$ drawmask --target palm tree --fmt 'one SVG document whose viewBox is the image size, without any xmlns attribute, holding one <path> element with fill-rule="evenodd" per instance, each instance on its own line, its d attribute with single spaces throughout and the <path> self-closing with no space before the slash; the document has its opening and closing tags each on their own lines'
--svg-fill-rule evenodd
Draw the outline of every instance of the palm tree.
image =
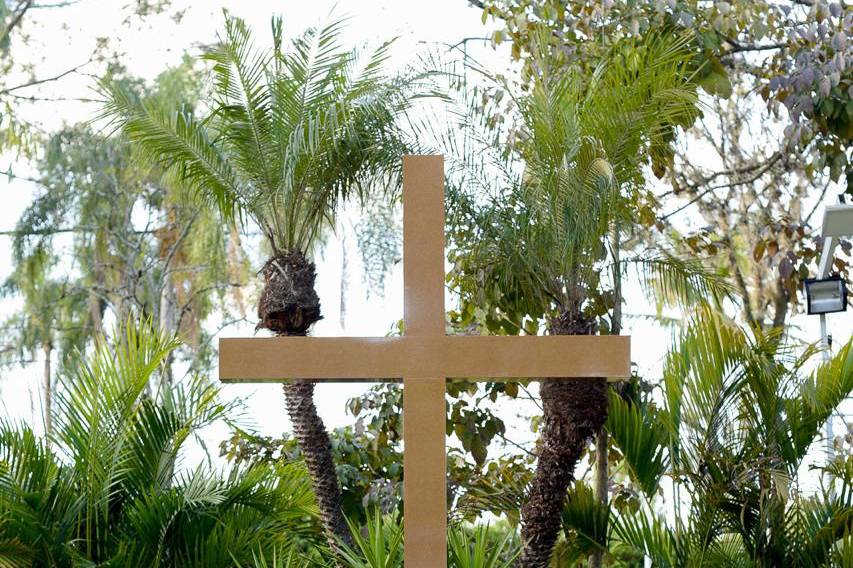
<svg viewBox="0 0 853 568">
<path fill-rule="evenodd" d="M 210 113 L 202 120 L 184 111 L 168 114 L 136 100 L 114 83 L 104 83 L 109 99 L 105 113 L 119 123 L 132 143 L 152 162 L 178 175 L 205 203 L 214 204 L 225 217 L 249 217 L 259 227 L 272 254 L 261 270 L 264 284 L 258 305 L 258 326 L 279 335 L 305 335 L 322 316 L 315 287 L 315 266 L 309 256 L 323 230 L 333 225 L 337 203 L 353 195 L 363 198 L 370 185 L 380 181 L 392 188 L 399 179 L 404 148 L 395 122 L 407 107 L 418 78 L 387 79 L 381 72 L 391 44 L 386 43 L 365 58 L 355 50 L 343 50 L 338 42 L 341 21 L 308 31 L 283 50 L 281 18 L 272 19 L 272 50 L 258 51 L 253 46 L 250 31 L 241 19 L 226 16 L 225 36 L 204 58 L 213 64 L 213 99 Z M 305 458 L 331 545 L 351 540 L 340 506 L 340 492 L 327 433 L 313 403 L 313 382 L 292 381 L 283 386 L 294 433 Z"/>
<path fill-rule="evenodd" d="M 0 364 L 34 359 L 40 350 L 43 357 L 42 400 L 44 431 L 49 434 L 52 429 L 51 409 L 53 397 L 55 368 L 64 361 L 55 359 L 54 354 L 58 352 L 61 360 L 69 351 L 84 346 L 87 337 L 83 325 L 86 310 L 85 299 L 76 289 L 75 283 L 52 278 L 50 273 L 57 259 L 42 242 L 29 250 L 19 246 L 13 247 L 13 255 L 16 265 L 15 270 L 0 287 L 0 295 L 20 294 L 23 298 L 23 306 L 20 312 L 10 316 L 0 324 Z"/>
<path fill-rule="evenodd" d="M 853 555 L 853 484 L 853 462 L 848 454 L 839 456 L 816 474 L 822 480 L 818 491 L 809 491 L 800 474 L 808 452 L 819 439 L 824 425 L 853 391 L 853 342 L 847 341 L 832 358 L 810 371 L 805 371 L 818 352 L 812 345 L 799 353 L 781 339 L 780 331 L 745 330 L 720 314 L 704 307 L 696 311 L 678 343 L 666 357 L 662 386 L 662 405 L 612 396 L 607 428 L 624 457 L 626 469 L 641 495 L 640 511 L 612 515 L 609 539 L 651 558 L 655 566 L 804 566 L 845 565 Z M 674 501 L 668 520 L 654 509 L 653 499 L 671 481 Z"/>
<path fill-rule="evenodd" d="M 280 547 L 293 547 L 300 539 L 322 545 L 324 541 L 307 474 L 302 466 L 293 464 L 276 469 L 263 466 L 236 468 L 223 475 L 201 466 L 180 472 L 180 460 L 187 443 L 206 426 L 229 415 L 234 405 L 219 402 L 218 389 L 199 376 L 150 396 L 147 392 L 178 342 L 144 325 L 139 329 L 129 324 L 115 348 L 101 340 L 90 357 L 73 360 L 59 380 L 52 409 L 54 430 L 47 438 L 38 438 L 28 426 L 0 421 L 0 566 L 63 567 L 85 565 L 138 566 L 233 566 L 235 560 L 248 561 L 259 551 L 265 555 Z"/>
<path fill-rule="evenodd" d="M 514 319 L 517 330 L 525 316 L 535 322 L 544 316 L 549 334 L 572 335 L 595 334 L 600 316 L 607 311 L 609 295 L 600 288 L 601 272 L 607 269 L 607 238 L 615 225 L 632 223 L 643 184 L 643 167 L 651 160 L 664 161 L 676 126 L 691 123 L 696 114 L 696 95 L 690 86 L 690 56 L 684 38 L 652 36 L 642 41 L 621 41 L 588 78 L 577 71 L 550 68 L 546 56 L 536 61 L 538 72 L 527 93 L 515 99 L 519 122 L 513 126 L 515 143 L 508 161 L 492 169 L 500 173 L 495 198 L 485 206 L 470 201 L 472 236 L 460 245 L 462 259 L 456 268 L 468 273 L 471 294 L 494 307 L 498 318 Z M 606 378 L 577 381 L 545 381 L 540 388 L 543 409 L 536 473 L 522 511 L 523 550 L 517 565 L 527 567 L 546 567 L 560 529 L 560 516 L 573 471 L 591 437 L 603 426 L 607 416 Z M 658 282 L 682 289 L 696 283 L 685 263 L 661 256 L 643 260 L 646 271 L 658 275 Z"/>
</svg>

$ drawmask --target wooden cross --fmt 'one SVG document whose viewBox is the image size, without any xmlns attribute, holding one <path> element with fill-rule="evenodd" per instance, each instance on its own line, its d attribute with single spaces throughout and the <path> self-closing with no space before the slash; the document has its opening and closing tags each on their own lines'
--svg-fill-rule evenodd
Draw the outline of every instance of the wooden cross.
<svg viewBox="0 0 853 568">
<path fill-rule="evenodd" d="M 336 337 L 332 338 L 292 337 L 220 339 L 220 379 L 226 382 L 282 382 L 291 377 L 324 381 L 403 380 L 404 489 L 404 544 L 406 568 L 442 568 L 446 566 L 446 420 L 445 378 L 622 378 L 630 376 L 630 338 L 623 336 L 445 336 L 444 280 L 444 173 L 442 156 L 408 156 L 403 158 L 404 264 L 404 336 L 375 338 Z"/>
</svg>

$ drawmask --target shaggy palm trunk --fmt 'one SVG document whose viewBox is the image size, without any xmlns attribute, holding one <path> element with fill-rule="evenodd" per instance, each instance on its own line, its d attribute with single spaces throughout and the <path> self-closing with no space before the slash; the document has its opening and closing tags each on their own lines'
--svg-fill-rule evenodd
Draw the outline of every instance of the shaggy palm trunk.
<svg viewBox="0 0 853 568">
<path fill-rule="evenodd" d="M 294 435 L 307 466 L 317 500 L 321 518 L 330 545 L 333 550 L 339 550 L 339 540 L 351 545 L 352 541 L 341 507 L 342 501 L 329 436 L 313 402 L 314 382 L 296 379 L 283 385 L 287 411 L 292 422 Z M 280 336 L 305 336 L 311 326 L 321 318 L 319 298 L 314 288 L 316 275 L 314 262 L 309 261 L 300 251 L 292 251 L 271 257 L 262 270 L 264 287 L 258 306 L 259 327 L 268 329 Z"/>
<path fill-rule="evenodd" d="M 547 568 L 561 527 L 561 513 L 569 486 L 574 479 L 574 469 L 590 440 L 604 424 L 607 414 L 607 384 L 604 378 L 578 380 L 554 380 L 542 381 L 540 389 L 543 411 L 538 448 L 538 463 L 528 498 L 521 511 L 523 549 L 516 566 L 522 568 Z M 574 314 L 564 314 L 550 325 L 551 335 L 590 335 L 594 333 L 594 323 Z"/>
</svg>

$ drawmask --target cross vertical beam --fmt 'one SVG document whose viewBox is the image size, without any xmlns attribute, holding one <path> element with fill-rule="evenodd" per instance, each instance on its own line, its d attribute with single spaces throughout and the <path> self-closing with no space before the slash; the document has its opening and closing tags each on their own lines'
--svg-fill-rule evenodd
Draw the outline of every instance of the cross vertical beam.
<svg viewBox="0 0 853 568">
<path fill-rule="evenodd" d="M 444 169 L 442 156 L 403 156 L 403 209 L 404 313 L 405 335 L 419 337 L 441 337 L 445 336 L 444 283 L 445 278 L 444 265 Z"/>
<path fill-rule="evenodd" d="M 404 440 L 405 447 L 419 450 L 404 452 L 404 554 L 406 568 L 446 568 L 446 525 L 445 376 L 404 376 L 403 402 Z M 420 338 L 444 336 L 444 169 L 442 156 L 405 156 L 403 160 L 404 336 Z"/>
</svg>

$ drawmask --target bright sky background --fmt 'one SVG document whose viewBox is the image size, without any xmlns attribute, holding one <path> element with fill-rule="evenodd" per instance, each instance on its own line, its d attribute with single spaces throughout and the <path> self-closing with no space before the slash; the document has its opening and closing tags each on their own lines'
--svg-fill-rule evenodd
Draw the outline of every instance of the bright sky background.
<svg viewBox="0 0 853 568">
<path fill-rule="evenodd" d="M 455 44 L 464 38 L 486 36 L 488 30 L 481 24 L 480 11 L 468 6 L 466 0 L 433 0 L 429 2 L 390 0 L 318 0 L 307 2 L 294 0 L 238 2 L 175 0 L 174 7 L 187 10 L 179 24 L 166 15 L 146 19 L 143 27 L 124 25 L 123 1 L 81 0 L 77 5 L 60 9 L 35 11 L 25 30 L 34 38 L 27 56 L 15 49 L 15 57 L 28 57 L 38 64 L 38 76 L 50 76 L 87 61 L 98 37 L 109 37 L 131 73 L 150 79 L 168 66 L 178 64 L 183 52 L 198 53 L 198 46 L 212 42 L 222 25 L 222 6 L 247 20 L 258 33 L 258 43 L 267 43 L 270 15 L 283 14 L 286 32 L 294 34 L 334 13 L 352 17 L 343 38 L 347 44 L 378 41 L 399 35 L 393 65 L 404 65 L 433 44 Z M 318 260 L 318 285 L 325 318 L 315 327 L 315 335 L 385 335 L 402 314 L 402 270 L 398 265 L 387 282 L 385 297 L 367 299 L 361 279 L 358 255 L 349 237 L 350 299 L 345 327 L 339 325 L 340 274 L 342 259 L 342 247 L 333 239 Z M 280 387 L 276 385 L 225 386 L 225 397 L 248 397 L 248 413 L 261 433 L 275 436 L 289 430 Z M 30 401 L 34 396 L 37 414 L 42 361 L 37 361 L 24 369 L 0 371 L 0 393 L 7 415 L 31 420 Z M 658 377 L 671 332 L 643 320 L 627 318 L 625 333 L 633 336 L 633 358 L 642 374 L 650 378 Z M 91 119 L 97 110 L 97 105 L 62 101 L 32 105 L 23 114 L 48 129 Z M 364 388 L 360 385 L 328 384 L 318 386 L 315 397 L 322 417 L 330 429 L 353 422 L 344 412 L 345 402 Z M 0 230 L 10 230 L 32 197 L 33 189 L 28 183 L 0 178 Z M 92 76 L 75 75 L 27 93 L 47 97 L 92 97 Z M 513 414 L 529 414 L 535 410 L 531 406 L 515 405 L 500 410 L 510 429 L 510 437 L 520 441 L 531 440 L 526 421 L 513 420 Z M 505 52 L 497 52 L 480 42 L 472 42 L 470 53 L 494 69 L 504 70 L 508 60 Z M 640 294 L 635 284 L 627 283 L 625 312 L 636 315 L 656 312 Z M 853 332 L 850 312 L 829 317 L 830 331 L 840 344 Z M 798 336 L 818 340 L 817 319 L 797 315 L 792 323 L 802 328 Z M 0 282 L 11 270 L 8 237 L 0 237 Z M 29 166 L 12 156 L 0 156 L 0 172 L 11 166 L 16 173 L 28 174 Z M 218 443 L 228 435 L 224 425 L 205 433 L 206 443 L 215 455 Z M 225 330 L 224 336 L 252 335 L 251 326 Z M 0 302 L 1 311 L 12 309 L 14 302 Z M 98 73 L 97 65 L 87 68 L 88 73 Z M 705 161 L 700 149 L 694 159 Z"/>
</svg>

